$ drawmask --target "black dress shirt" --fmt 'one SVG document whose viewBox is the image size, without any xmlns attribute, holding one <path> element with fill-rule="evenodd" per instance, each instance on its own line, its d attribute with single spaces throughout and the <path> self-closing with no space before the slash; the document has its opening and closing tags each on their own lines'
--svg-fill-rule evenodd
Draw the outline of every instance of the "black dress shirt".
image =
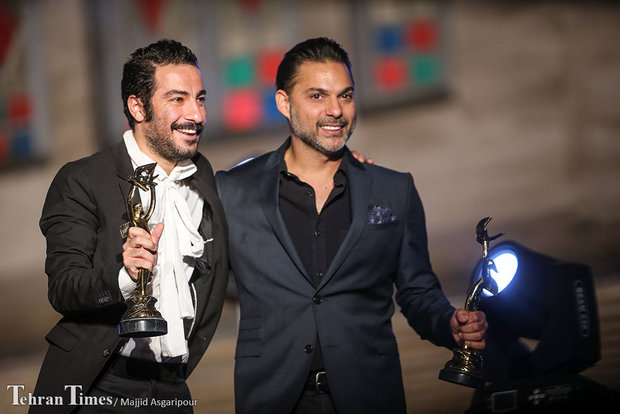
<svg viewBox="0 0 620 414">
<path fill-rule="evenodd" d="M 284 159 L 281 159 L 281 173 L 279 193 L 279 209 L 290 236 L 302 261 L 306 271 L 311 277 L 315 287 L 318 287 L 323 277 L 336 254 L 349 229 L 351 221 L 350 195 L 345 163 L 341 165 L 334 175 L 334 186 L 319 214 L 317 210 L 314 189 L 308 184 L 303 182 L 293 174 L 288 172 Z M 311 370 L 324 369 L 323 364 L 318 337 Z"/>
</svg>

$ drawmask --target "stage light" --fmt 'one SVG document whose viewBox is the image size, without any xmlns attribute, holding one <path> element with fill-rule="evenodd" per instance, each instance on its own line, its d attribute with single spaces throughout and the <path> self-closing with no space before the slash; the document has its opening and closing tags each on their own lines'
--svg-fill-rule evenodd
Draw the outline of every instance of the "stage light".
<svg viewBox="0 0 620 414">
<path fill-rule="evenodd" d="M 542 407 L 555 408 L 561 407 L 548 398 L 563 389 L 563 401 L 574 407 L 583 403 L 591 407 L 594 401 L 604 401 L 596 407 L 606 406 L 609 395 L 605 388 L 578 374 L 600 360 L 600 336 L 598 315 L 593 278 L 589 266 L 578 263 L 564 262 L 534 251 L 516 242 L 506 241 L 489 249 L 488 257 L 492 262 L 489 267 L 491 275 L 497 283 L 499 292 L 495 297 L 483 293 L 478 308 L 485 312 L 489 325 L 486 341 L 486 348 L 482 353 L 487 384 L 484 390 L 476 390 L 469 413 L 506 412 L 544 412 L 534 410 Z M 471 275 L 473 283 L 481 277 L 481 267 L 480 263 Z M 494 403 L 506 405 L 505 410 L 490 410 Z M 508 395 L 512 397 L 504 402 L 503 397 Z"/>
<path fill-rule="evenodd" d="M 519 262 L 516 250 L 512 249 L 508 244 L 500 249 L 492 249 L 489 253 L 489 259 L 493 264 L 490 268 L 490 274 L 497 284 L 498 292 L 503 291 L 510 283 L 514 277 L 518 269 L 518 264 Z M 482 277 L 482 267 L 480 263 L 475 272 L 476 280 Z M 482 296 L 489 297 L 493 296 L 493 294 L 484 288 Z"/>
<path fill-rule="evenodd" d="M 489 257 L 497 269 L 490 274 L 496 280 L 500 293 L 492 297 L 483 294 L 479 308 L 486 313 L 489 327 L 485 357 L 485 373 L 490 382 L 501 380 L 525 378 L 535 376 L 562 374 L 575 374 L 592 365 L 600 359 L 600 345 L 598 315 L 593 281 L 590 268 L 584 264 L 563 262 L 534 251 L 516 242 L 509 241 L 498 244 L 489 250 Z M 521 340 L 528 339 L 536 345 L 532 349 Z M 480 278 L 480 264 L 475 271 L 473 279 Z"/>
</svg>

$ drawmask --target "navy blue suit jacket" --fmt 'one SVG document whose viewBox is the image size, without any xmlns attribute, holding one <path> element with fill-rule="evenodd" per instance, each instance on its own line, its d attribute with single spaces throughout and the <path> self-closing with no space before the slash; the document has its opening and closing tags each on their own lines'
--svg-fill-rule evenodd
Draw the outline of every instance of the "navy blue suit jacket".
<svg viewBox="0 0 620 414">
<path fill-rule="evenodd" d="M 339 414 L 406 413 L 405 401 L 397 343 L 392 327 L 394 285 L 397 289 L 396 299 L 409 322 L 422 337 L 447 347 L 455 346 L 449 328 L 449 320 L 454 310 L 443 293 L 430 265 L 423 209 L 411 175 L 356 161 L 347 148 L 342 161 L 348 164 L 352 219 L 349 231 L 319 286 L 315 288 L 300 259 L 278 209 L 279 163 L 289 141 L 280 148 L 229 171 L 216 173 L 216 181 L 229 226 L 229 250 L 230 264 L 237 281 L 240 310 L 239 336 L 236 349 L 235 380 L 236 409 L 238 414 L 289 414 L 301 393 L 312 361 L 310 349 L 319 335 L 330 390 Z"/>
</svg>

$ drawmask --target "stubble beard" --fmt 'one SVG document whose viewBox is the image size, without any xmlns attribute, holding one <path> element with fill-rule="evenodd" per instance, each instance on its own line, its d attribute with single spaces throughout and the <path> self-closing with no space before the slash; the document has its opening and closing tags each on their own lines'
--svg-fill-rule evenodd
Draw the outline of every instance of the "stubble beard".
<svg viewBox="0 0 620 414">
<path fill-rule="evenodd" d="M 346 137 L 337 148 L 329 147 L 325 146 L 318 137 L 318 131 L 303 127 L 298 121 L 297 115 L 293 105 L 289 103 L 290 119 L 290 127 L 294 135 L 307 145 L 330 159 L 337 159 L 341 157 L 344 151 L 344 147 L 350 138 L 355 128 L 357 119 L 357 115 L 355 115 L 347 132 L 346 128 L 349 123 L 346 119 L 343 123 L 343 127 L 342 134 L 346 133 Z M 321 121 L 317 121 L 315 125 L 316 129 L 320 129 L 319 125 Z M 327 122 L 333 123 L 333 119 Z"/>
<path fill-rule="evenodd" d="M 146 132 L 146 144 L 154 153 L 171 162 L 179 162 L 184 160 L 193 158 L 196 154 L 198 150 L 198 144 L 199 138 L 196 139 L 196 145 L 192 148 L 180 148 L 174 141 L 173 134 L 173 130 L 187 126 L 190 124 L 180 124 L 175 123 L 169 127 L 158 121 L 154 120 L 148 128 Z M 202 127 L 195 124 L 191 124 L 193 127 L 197 127 L 199 131 L 199 137 Z"/>
</svg>

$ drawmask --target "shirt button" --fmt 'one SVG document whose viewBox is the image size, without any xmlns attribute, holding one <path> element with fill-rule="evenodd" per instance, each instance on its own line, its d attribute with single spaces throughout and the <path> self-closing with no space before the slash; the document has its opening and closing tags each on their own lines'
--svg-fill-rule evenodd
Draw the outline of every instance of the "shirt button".
<svg viewBox="0 0 620 414">
<path fill-rule="evenodd" d="M 314 348 L 312 345 L 308 344 L 304 346 L 304 352 L 309 354 L 313 352 Z"/>
<path fill-rule="evenodd" d="M 319 236 L 320 234 L 321 233 L 317 230 L 313 232 L 314 236 Z"/>
<path fill-rule="evenodd" d="M 103 356 L 106 357 L 110 356 L 111 354 L 111 350 L 108 348 L 106 348 L 103 352 Z"/>
<path fill-rule="evenodd" d="M 313 196 L 313 192 L 311 191 L 307 191 L 307 195 L 308 197 L 312 197 Z"/>
<path fill-rule="evenodd" d="M 318 305 L 322 303 L 323 299 L 321 296 L 316 296 L 313 298 L 313 302 Z"/>
</svg>

